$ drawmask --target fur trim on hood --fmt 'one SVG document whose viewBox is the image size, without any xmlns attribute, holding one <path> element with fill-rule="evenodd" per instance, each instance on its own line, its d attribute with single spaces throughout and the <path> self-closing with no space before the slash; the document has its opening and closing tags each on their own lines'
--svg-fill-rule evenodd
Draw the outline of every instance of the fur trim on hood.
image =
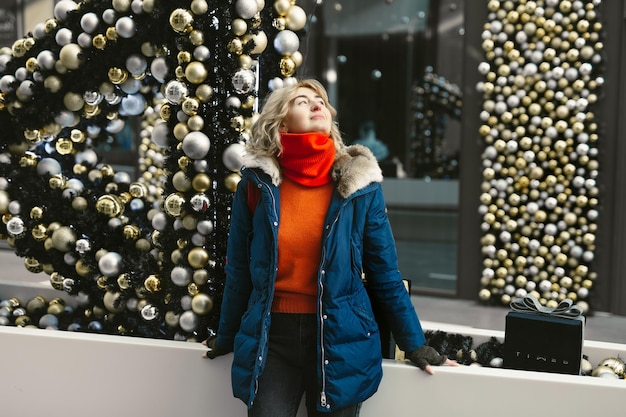
<svg viewBox="0 0 626 417">
<path fill-rule="evenodd" d="M 338 191 L 341 196 L 345 198 L 362 188 L 373 182 L 382 182 L 383 178 L 382 171 L 376 159 L 370 149 L 362 145 L 357 145 L 346 146 L 342 150 L 337 152 L 332 171 L 332 178 L 336 182 Z M 282 180 L 282 175 L 277 158 L 264 156 L 254 157 L 248 155 L 244 155 L 243 165 L 247 168 L 258 168 L 270 176 L 272 182 L 275 186 L 279 186 Z"/>
</svg>

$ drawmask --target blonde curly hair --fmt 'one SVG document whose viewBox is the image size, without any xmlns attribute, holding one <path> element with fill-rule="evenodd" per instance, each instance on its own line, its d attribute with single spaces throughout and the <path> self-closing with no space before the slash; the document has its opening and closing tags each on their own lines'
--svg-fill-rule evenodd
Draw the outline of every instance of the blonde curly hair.
<svg viewBox="0 0 626 417">
<path fill-rule="evenodd" d="M 298 88 L 309 88 L 322 98 L 333 119 L 330 135 L 338 152 L 345 146 L 338 127 L 334 120 L 337 113 L 334 107 L 329 103 L 327 91 L 321 83 L 314 79 L 304 79 L 292 85 L 286 86 L 273 91 L 267 96 L 260 115 L 251 127 L 251 136 L 246 143 L 246 151 L 249 155 L 258 156 L 278 156 L 283 150 L 280 138 L 280 127 L 289 110 L 291 104 L 295 97 Z"/>
</svg>

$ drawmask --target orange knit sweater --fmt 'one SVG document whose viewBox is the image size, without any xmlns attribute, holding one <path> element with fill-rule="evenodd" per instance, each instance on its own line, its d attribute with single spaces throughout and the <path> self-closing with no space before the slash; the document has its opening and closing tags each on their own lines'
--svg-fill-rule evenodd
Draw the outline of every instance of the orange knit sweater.
<svg viewBox="0 0 626 417">
<path fill-rule="evenodd" d="M 278 270 L 275 285 L 275 293 L 272 306 L 272 312 L 295 313 L 315 313 L 317 309 L 317 276 L 321 258 L 322 236 L 324 222 L 334 187 L 332 182 L 318 187 L 309 187 L 300 185 L 285 176 L 280 187 L 280 223 L 278 233 Z"/>
</svg>

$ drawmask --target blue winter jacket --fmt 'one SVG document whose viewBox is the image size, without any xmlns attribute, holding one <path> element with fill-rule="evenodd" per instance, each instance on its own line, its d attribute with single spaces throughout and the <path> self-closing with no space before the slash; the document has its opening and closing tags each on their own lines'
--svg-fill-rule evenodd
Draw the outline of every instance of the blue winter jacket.
<svg viewBox="0 0 626 417">
<path fill-rule="evenodd" d="M 398 346 L 406 352 L 416 349 L 425 343 L 425 338 L 417 315 L 398 271 L 396 250 L 381 188 L 382 176 L 379 166 L 369 149 L 360 145 L 352 145 L 337 153 L 332 175 L 336 185 L 326 217 L 320 266 L 318 270 L 318 358 L 319 410 L 328 412 L 364 401 L 377 391 L 382 375 L 382 358 L 379 331 L 363 281 L 365 277 L 377 304 L 384 310 Z M 268 348 L 268 338 L 271 321 L 270 311 L 278 262 L 277 236 L 280 219 L 280 186 L 281 176 L 277 161 L 272 158 L 257 158 L 247 161 L 233 203 L 227 253 L 226 277 L 217 342 L 220 348 L 234 351 L 232 370 L 233 394 L 251 407 L 255 398 L 259 376 L 263 371 Z M 257 205 L 252 214 L 247 201 L 247 187 L 257 187 L 260 192 Z"/>
</svg>

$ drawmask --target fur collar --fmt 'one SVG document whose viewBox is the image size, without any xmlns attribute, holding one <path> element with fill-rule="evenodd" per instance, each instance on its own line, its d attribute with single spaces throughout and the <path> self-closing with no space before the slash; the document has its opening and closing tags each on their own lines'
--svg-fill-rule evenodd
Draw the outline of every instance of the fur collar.
<svg viewBox="0 0 626 417">
<path fill-rule="evenodd" d="M 339 194 L 344 198 L 346 198 L 355 192 L 373 182 L 382 182 L 383 178 L 382 172 L 376 159 L 370 149 L 362 145 L 358 145 L 345 146 L 342 150 L 337 152 L 334 164 L 332 170 L 332 178 L 336 183 Z M 247 168 L 258 168 L 270 177 L 273 185 L 279 186 L 282 180 L 282 174 L 277 159 L 273 157 L 262 156 L 256 157 L 245 155 L 243 165 Z"/>
</svg>

